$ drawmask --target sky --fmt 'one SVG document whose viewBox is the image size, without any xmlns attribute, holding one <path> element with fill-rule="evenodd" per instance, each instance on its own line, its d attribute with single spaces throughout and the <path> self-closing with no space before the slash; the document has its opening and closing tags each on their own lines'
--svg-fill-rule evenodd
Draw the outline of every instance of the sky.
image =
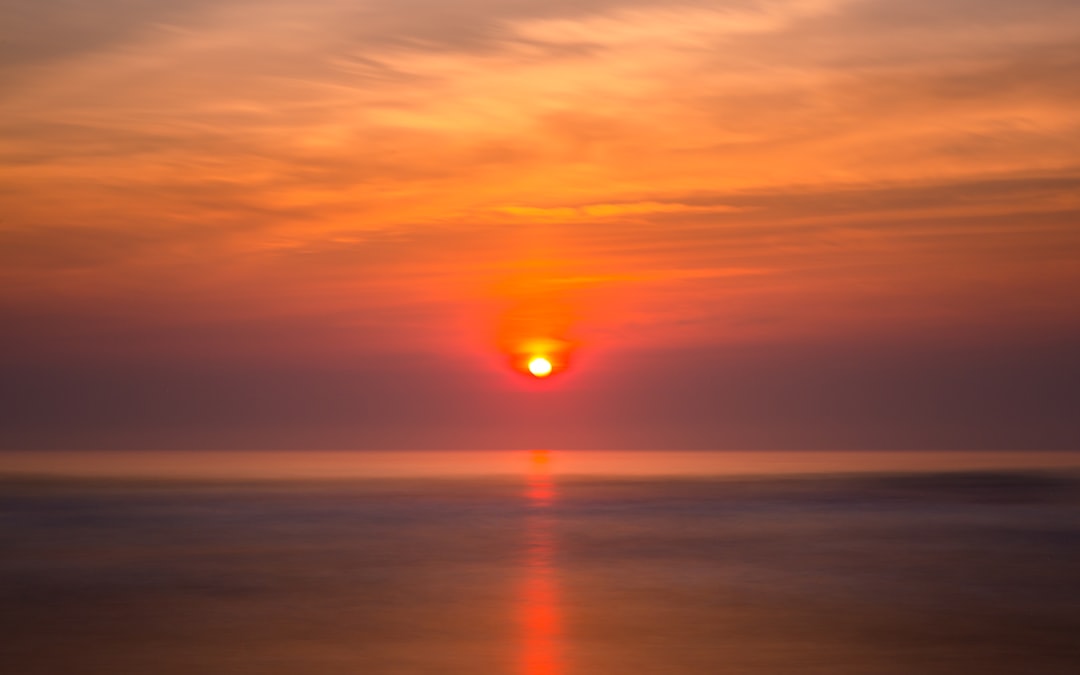
<svg viewBox="0 0 1080 675">
<path fill-rule="evenodd" d="M 0 0 L 0 449 L 107 449 L 598 448 L 699 449 L 1080 449 L 1080 60 L 1080 5 L 1070 0 L 809 0 L 680 2 L 648 0 L 220 0 Z M 543 352 L 557 369 L 542 382 L 522 373 L 522 359 Z"/>
</svg>

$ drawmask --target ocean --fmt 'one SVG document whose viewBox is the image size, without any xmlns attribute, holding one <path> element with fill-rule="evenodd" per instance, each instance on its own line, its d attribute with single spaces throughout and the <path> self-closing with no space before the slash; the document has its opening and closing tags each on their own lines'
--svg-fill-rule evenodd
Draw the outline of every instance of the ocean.
<svg viewBox="0 0 1080 675">
<path fill-rule="evenodd" d="M 603 453 L 534 451 L 454 453 L 10 453 L 0 458 L 0 662 L 10 675 L 938 675 L 1075 675 L 1080 672 L 1080 454 L 1059 453 Z"/>
</svg>

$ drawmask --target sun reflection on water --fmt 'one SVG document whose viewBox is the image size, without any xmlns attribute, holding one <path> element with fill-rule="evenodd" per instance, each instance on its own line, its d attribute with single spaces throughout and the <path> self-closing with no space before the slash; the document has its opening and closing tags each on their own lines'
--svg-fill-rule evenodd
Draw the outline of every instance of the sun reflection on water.
<svg viewBox="0 0 1080 675">
<path fill-rule="evenodd" d="M 549 470 L 550 456 L 549 451 L 535 451 L 531 453 L 526 490 L 528 511 L 526 529 L 525 576 L 521 600 L 523 636 L 523 675 L 560 675 L 563 671 L 561 648 L 561 617 L 559 613 L 554 558 L 555 554 L 554 525 L 550 509 L 556 497 L 553 481 Z"/>
</svg>

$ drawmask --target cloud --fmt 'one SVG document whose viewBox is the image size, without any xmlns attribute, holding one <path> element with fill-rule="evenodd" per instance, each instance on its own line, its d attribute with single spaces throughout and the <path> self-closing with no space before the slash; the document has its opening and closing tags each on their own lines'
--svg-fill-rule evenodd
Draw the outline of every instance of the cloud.
<svg viewBox="0 0 1080 675">
<path fill-rule="evenodd" d="M 580 288 L 597 331 L 655 342 L 729 340 L 734 336 L 888 330 L 915 324 L 1062 322 L 1075 279 L 1058 264 L 1079 246 L 1072 232 L 1080 147 L 1076 3 L 821 1 L 763 2 L 388 2 L 152 3 L 111 1 L 90 21 L 75 3 L 20 5 L 28 39 L 7 43 L 5 94 L 0 98 L 1 242 L 6 306 L 96 309 L 131 321 L 224 321 L 231 311 L 276 325 L 308 321 L 330 334 L 356 317 L 386 345 L 449 329 L 438 322 L 475 321 L 492 292 L 522 272 L 531 284 Z"/>
<path fill-rule="evenodd" d="M 722 213 L 742 210 L 736 207 L 721 204 L 707 205 L 684 204 L 675 202 L 642 201 L 638 202 L 597 204 L 586 204 L 578 206 L 537 207 L 529 206 L 508 206 L 496 208 L 497 212 L 532 220 L 549 221 L 590 220 L 600 218 L 621 218 L 673 213 Z"/>
</svg>

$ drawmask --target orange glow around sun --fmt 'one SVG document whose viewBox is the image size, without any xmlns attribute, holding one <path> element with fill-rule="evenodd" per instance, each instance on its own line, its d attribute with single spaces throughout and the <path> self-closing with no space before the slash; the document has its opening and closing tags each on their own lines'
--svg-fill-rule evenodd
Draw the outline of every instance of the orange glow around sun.
<svg viewBox="0 0 1080 675">
<path fill-rule="evenodd" d="M 505 310 L 500 318 L 498 338 L 499 349 L 508 357 L 511 369 L 531 378 L 542 379 L 562 373 L 568 368 L 572 352 L 578 344 L 568 336 L 571 321 L 569 309 L 563 304 L 548 297 L 539 297 L 524 297 Z"/>
<path fill-rule="evenodd" d="M 543 379 L 560 373 L 567 368 L 569 359 L 570 345 L 567 341 L 549 338 L 536 338 L 522 340 L 510 350 L 511 368 L 525 375 L 538 379 Z"/>
</svg>

